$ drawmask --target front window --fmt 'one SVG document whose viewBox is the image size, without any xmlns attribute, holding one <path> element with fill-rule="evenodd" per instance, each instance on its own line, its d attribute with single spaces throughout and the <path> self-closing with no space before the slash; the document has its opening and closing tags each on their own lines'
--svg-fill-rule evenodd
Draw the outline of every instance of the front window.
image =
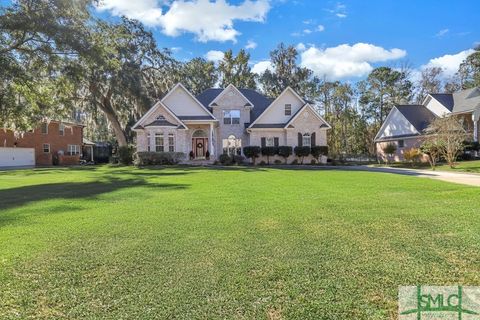
<svg viewBox="0 0 480 320">
<path fill-rule="evenodd" d="M 170 133 L 168 137 L 168 141 L 169 147 L 168 145 L 169 151 L 170 152 L 174 152 L 175 150 L 175 141 L 174 134 L 172 133 Z"/>
<path fill-rule="evenodd" d="M 46 153 L 50 153 L 50 144 L 43 144 L 43 152 Z"/>
<path fill-rule="evenodd" d="M 291 104 L 285 104 L 285 114 L 286 116 L 290 116 L 291 114 L 291 109 L 292 111 L 291 106 Z"/>
<path fill-rule="evenodd" d="M 157 133 L 155 136 L 155 148 L 156 152 L 164 152 L 164 140 L 163 133 Z"/>
<path fill-rule="evenodd" d="M 68 149 L 67 154 L 70 155 L 79 155 L 80 153 L 80 146 L 78 145 L 68 145 Z"/>
<path fill-rule="evenodd" d="M 150 133 L 147 133 L 147 151 L 150 152 L 151 150 L 151 137 Z"/>
<path fill-rule="evenodd" d="M 240 122 L 240 110 L 224 110 L 223 113 L 224 120 L 224 124 L 239 124 Z"/>
<path fill-rule="evenodd" d="M 43 124 L 42 122 L 41 129 L 41 133 L 44 134 L 48 134 L 48 123 L 44 122 Z"/>
<path fill-rule="evenodd" d="M 305 146 L 310 147 L 311 145 L 311 135 L 307 133 L 306 132 L 303 136 L 303 140 L 302 142 L 303 146 Z"/>
<path fill-rule="evenodd" d="M 224 154 L 233 155 L 241 155 L 241 148 L 242 146 L 241 139 L 237 139 L 234 135 L 229 135 L 228 139 L 224 139 L 222 140 L 223 148 L 223 152 Z"/>
<path fill-rule="evenodd" d="M 273 147 L 275 145 L 274 142 L 274 137 L 267 137 L 266 140 L 266 144 L 264 144 L 268 147 Z"/>
<path fill-rule="evenodd" d="M 65 131 L 65 127 L 64 124 L 60 123 L 62 124 L 59 124 L 59 132 L 60 136 L 64 136 Z"/>
<path fill-rule="evenodd" d="M 398 147 L 400 148 L 404 148 L 404 140 L 398 140 Z"/>
</svg>

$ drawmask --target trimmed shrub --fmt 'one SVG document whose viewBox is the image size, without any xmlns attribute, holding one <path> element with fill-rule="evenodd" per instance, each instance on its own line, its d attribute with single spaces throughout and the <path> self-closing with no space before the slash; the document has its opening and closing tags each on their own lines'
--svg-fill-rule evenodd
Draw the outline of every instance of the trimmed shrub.
<svg viewBox="0 0 480 320">
<path fill-rule="evenodd" d="M 255 165 L 255 159 L 259 157 L 261 152 L 261 148 L 258 146 L 247 146 L 243 148 L 243 153 L 247 158 L 252 159 L 253 164 Z"/>
<path fill-rule="evenodd" d="M 318 162 L 314 159 L 311 159 L 310 164 L 312 165 L 314 165 Z"/>
<path fill-rule="evenodd" d="M 278 165 L 283 163 L 282 162 L 282 161 L 278 160 L 280 159 L 275 159 L 277 160 L 274 160 L 274 164 Z"/>
<path fill-rule="evenodd" d="M 118 161 L 119 163 L 124 165 L 128 165 L 132 164 L 133 160 L 133 147 L 129 146 L 122 146 L 118 148 Z"/>
<path fill-rule="evenodd" d="M 298 164 L 298 160 L 296 159 L 294 159 L 291 163 L 291 165 L 297 165 Z"/>
<path fill-rule="evenodd" d="M 388 156 L 391 156 L 396 153 L 397 147 L 394 143 L 389 143 L 383 147 L 382 150 L 387 156 L 387 164 L 389 161 Z"/>
<path fill-rule="evenodd" d="M 293 148 L 290 146 L 279 146 L 278 149 L 278 155 L 284 158 L 285 159 L 285 163 L 287 162 L 287 158 L 293 154 Z"/>
<path fill-rule="evenodd" d="M 262 160 L 259 164 L 259 165 L 264 166 L 267 164 L 266 162 Z"/>
<path fill-rule="evenodd" d="M 136 152 L 133 156 L 134 160 L 133 161 L 134 165 L 138 166 L 159 165 L 174 165 L 179 163 L 184 157 L 184 153 L 178 152 Z"/>
<path fill-rule="evenodd" d="M 294 148 L 294 152 L 297 157 L 301 158 L 301 163 L 303 164 L 304 157 L 308 156 L 311 152 L 311 148 L 307 146 L 298 146 Z"/>
<path fill-rule="evenodd" d="M 244 163 L 245 157 L 244 157 L 241 155 L 234 155 L 233 158 L 233 162 L 238 165 L 242 165 Z"/>
<path fill-rule="evenodd" d="M 311 153 L 314 158 L 317 159 L 321 156 L 328 156 L 328 146 L 315 146 L 311 147 Z"/>
<path fill-rule="evenodd" d="M 219 156 L 219 160 L 222 165 L 232 165 L 234 163 L 233 159 L 230 155 L 226 154 L 222 154 Z"/>
<path fill-rule="evenodd" d="M 269 159 L 272 155 L 273 156 L 278 153 L 278 147 L 270 146 L 266 146 L 261 148 L 261 153 L 262 155 L 267 157 L 267 163 L 270 164 Z"/>
</svg>

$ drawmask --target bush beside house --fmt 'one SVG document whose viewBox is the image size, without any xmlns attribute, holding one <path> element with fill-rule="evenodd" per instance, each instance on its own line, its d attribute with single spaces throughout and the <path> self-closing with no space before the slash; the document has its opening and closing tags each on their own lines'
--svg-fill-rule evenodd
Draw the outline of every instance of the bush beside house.
<svg viewBox="0 0 480 320">
<path fill-rule="evenodd" d="M 134 165 L 138 166 L 157 165 L 173 165 L 177 164 L 185 158 L 185 154 L 180 152 L 136 152 L 133 156 L 134 160 L 133 161 Z"/>
</svg>

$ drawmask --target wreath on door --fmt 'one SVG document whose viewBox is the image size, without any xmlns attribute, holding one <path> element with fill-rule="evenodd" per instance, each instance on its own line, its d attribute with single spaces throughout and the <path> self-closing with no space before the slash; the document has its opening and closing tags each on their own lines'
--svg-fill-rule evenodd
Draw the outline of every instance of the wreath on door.
<svg viewBox="0 0 480 320">
<path fill-rule="evenodd" d="M 203 148 L 203 143 L 199 142 L 200 143 L 197 143 L 196 147 L 200 149 L 201 148 Z"/>
</svg>

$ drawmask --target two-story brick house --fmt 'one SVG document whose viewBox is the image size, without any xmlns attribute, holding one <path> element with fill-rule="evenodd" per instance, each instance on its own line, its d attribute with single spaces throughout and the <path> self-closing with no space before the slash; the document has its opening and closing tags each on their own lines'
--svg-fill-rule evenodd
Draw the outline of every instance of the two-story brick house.
<svg viewBox="0 0 480 320">
<path fill-rule="evenodd" d="M 68 122 L 56 121 L 52 120 L 47 122 L 42 122 L 40 126 L 31 131 L 19 134 L 16 134 L 10 130 L 0 129 L 0 147 L 7 148 L 33 148 L 35 155 L 35 165 L 50 165 L 57 163 L 61 165 L 78 164 L 81 154 L 83 134 L 83 125 Z"/>
<path fill-rule="evenodd" d="M 211 159 L 216 159 L 222 153 L 242 155 L 242 148 L 249 145 L 264 146 L 327 146 L 326 134 L 330 126 L 310 103 L 301 97 L 292 88 L 287 88 L 275 99 L 271 99 L 251 89 L 238 89 L 234 85 L 230 85 L 225 88 L 212 88 L 207 90 L 195 97 L 181 84 L 177 84 L 166 96 L 155 104 L 133 127 L 137 135 L 137 151 L 152 151 L 163 152 L 169 151 L 182 152 L 187 155 L 192 154 L 194 159 L 205 159 L 208 153 Z"/>
</svg>

